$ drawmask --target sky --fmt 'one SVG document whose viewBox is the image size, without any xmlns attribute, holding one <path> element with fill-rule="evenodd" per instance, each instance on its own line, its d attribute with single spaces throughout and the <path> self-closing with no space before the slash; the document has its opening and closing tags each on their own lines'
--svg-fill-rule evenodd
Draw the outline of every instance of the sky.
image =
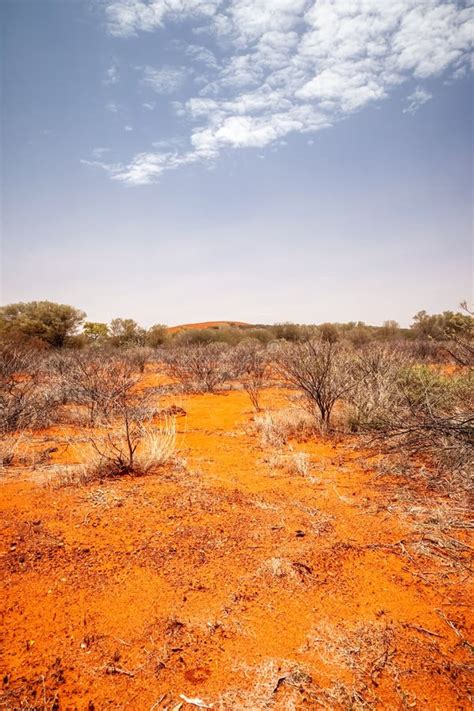
<svg viewBox="0 0 474 711">
<path fill-rule="evenodd" d="M 95 322 L 131 317 L 144 326 L 214 320 L 239 320 L 253 323 L 355 321 L 377 324 L 391 318 L 406 326 L 417 311 L 441 312 L 473 298 L 472 216 L 473 116 L 472 47 L 474 28 L 473 1 L 413 0 L 1 0 L 0 9 L 2 29 L 2 268 L 1 295 L 3 303 L 46 299 L 78 306 Z"/>
</svg>

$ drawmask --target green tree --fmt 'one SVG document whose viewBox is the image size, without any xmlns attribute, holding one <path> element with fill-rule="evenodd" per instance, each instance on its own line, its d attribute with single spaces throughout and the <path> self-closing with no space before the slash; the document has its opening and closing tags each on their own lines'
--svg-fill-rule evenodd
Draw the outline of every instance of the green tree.
<svg viewBox="0 0 474 711">
<path fill-rule="evenodd" d="M 449 340 L 454 336 L 469 332 L 472 328 L 472 317 L 469 313 L 465 313 L 446 311 L 440 314 L 429 314 L 424 310 L 417 313 L 413 318 L 413 323 L 411 327 L 419 338 L 438 340 Z"/>
<path fill-rule="evenodd" d="M 168 339 L 168 327 L 164 325 L 160 324 L 156 324 L 151 326 L 146 333 L 145 340 L 146 345 L 150 347 L 155 348 L 164 344 Z"/>
<path fill-rule="evenodd" d="M 83 326 L 83 333 L 87 340 L 94 343 L 99 343 L 104 342 L 108 338 L 109 334 L 109 330 L 107 324 L 99 322 L 85 322 Z"/>
<path fill-rule="evenodd" d="M 68 305 L 55 303 L 48 301 L 35 301 L 31 302 L 10 304 L 0 308 L 0 333 L 3 337 L 21 340 L 28 339 L 37 339 L 53 347 L 59 348 L 65 345 L 67 339 L 75 334 L 86 315 L 84 312 Z"/>
<path fill-rule="evenodd" d="M 112 343 L 118 347 L 123 346 L 144 345 L 146 331 L 141 327 L 132 319 L 115 318 L 111 321 L 109 329 Z"/>
</svg>

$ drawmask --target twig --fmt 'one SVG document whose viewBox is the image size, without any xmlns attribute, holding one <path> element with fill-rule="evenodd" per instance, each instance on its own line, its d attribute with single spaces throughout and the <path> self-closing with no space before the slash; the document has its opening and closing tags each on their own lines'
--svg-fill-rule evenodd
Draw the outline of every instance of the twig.
<svg viewBox="0 0 474 711">
<path fill-rule="evenodd" d="M 409 623 L 404 623 L 403 626 L 409 628 L 414 629 L 420 632 L 436 637 L 445 639 L 445 636 L 440 634 L 436 632 L 431 631 L 427 629 L 417 625 Z"/>
<path fill-rule="evenodd" d="M 118 667 L 114 665 L 106 665 L 104 668 L 107 674 L 120 674 L 125 675 L 130 677 L 134 677 L 135 676 L 134 672 L 129 671 L 125 669 Z"/>
<path fill-rule="evenodd" d="M 150 707 L 149 711 L 154 711 L 155 708 L 162 702 L 166 695 L 166 693 L 165 693 L 161 695 L 154 704 Z"/>
<path fill-rule="evenodd" d="M 458 637 L 462 637 L 462 634 L 457 628 L 452 621 L 449 620 L 442 610 L 437 609 L 435 610 L 438 615 L 455 633 Z"/>
</svg>

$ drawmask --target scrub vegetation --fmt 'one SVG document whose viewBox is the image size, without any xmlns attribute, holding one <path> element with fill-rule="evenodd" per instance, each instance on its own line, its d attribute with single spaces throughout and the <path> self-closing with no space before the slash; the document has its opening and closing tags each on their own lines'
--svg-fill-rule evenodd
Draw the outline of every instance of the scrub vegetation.
<svg viewBox="0 0 474 711">
<path fill-rule="evenodd" d="M 45 301 L 0 308 L 0 393 L 3 616 L 5 636 L 0 704 L 7 709 L 117 708 L 184 709 L 198 706 L 225 709 L 373 708 L 468 709 L 473 646 L 468 614 L 472 519 L 470 515 L 474 465 L 474 319 L 466 303 L 456 313 L 416 314 L 409 329 L 389 320 L 379 328 L 360 323 L 307 325 L 212 322 L 171 328 L 158 324 L 146 330 L 130 319 L 115 319 L 109 324 L 93 323 L 77 308 Z"/>
</svg>

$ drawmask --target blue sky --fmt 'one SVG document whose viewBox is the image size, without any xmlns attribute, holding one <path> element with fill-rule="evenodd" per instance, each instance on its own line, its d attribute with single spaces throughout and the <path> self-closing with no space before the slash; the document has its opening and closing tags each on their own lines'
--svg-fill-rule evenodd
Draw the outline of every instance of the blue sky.
<svg viewBox="0 0 474 711">
<path fill-rule="evenodd" d="M 375 324 L 391 317 L 406 325 L 417 310 L 437 311 L 455 308 L 462 299 L 472 299 L 472 77 L 470 66 L 473 30 L 473 3 L 436 0 L 80 0 L 3 0 L 0 6 L 3 30 L 3 194 L 2 302 L 48 299 L 82 307 L 92 321 L 131 316 L 144 325 L 216 319 L 308 322 L 363 320 Z"/>
</svg>

